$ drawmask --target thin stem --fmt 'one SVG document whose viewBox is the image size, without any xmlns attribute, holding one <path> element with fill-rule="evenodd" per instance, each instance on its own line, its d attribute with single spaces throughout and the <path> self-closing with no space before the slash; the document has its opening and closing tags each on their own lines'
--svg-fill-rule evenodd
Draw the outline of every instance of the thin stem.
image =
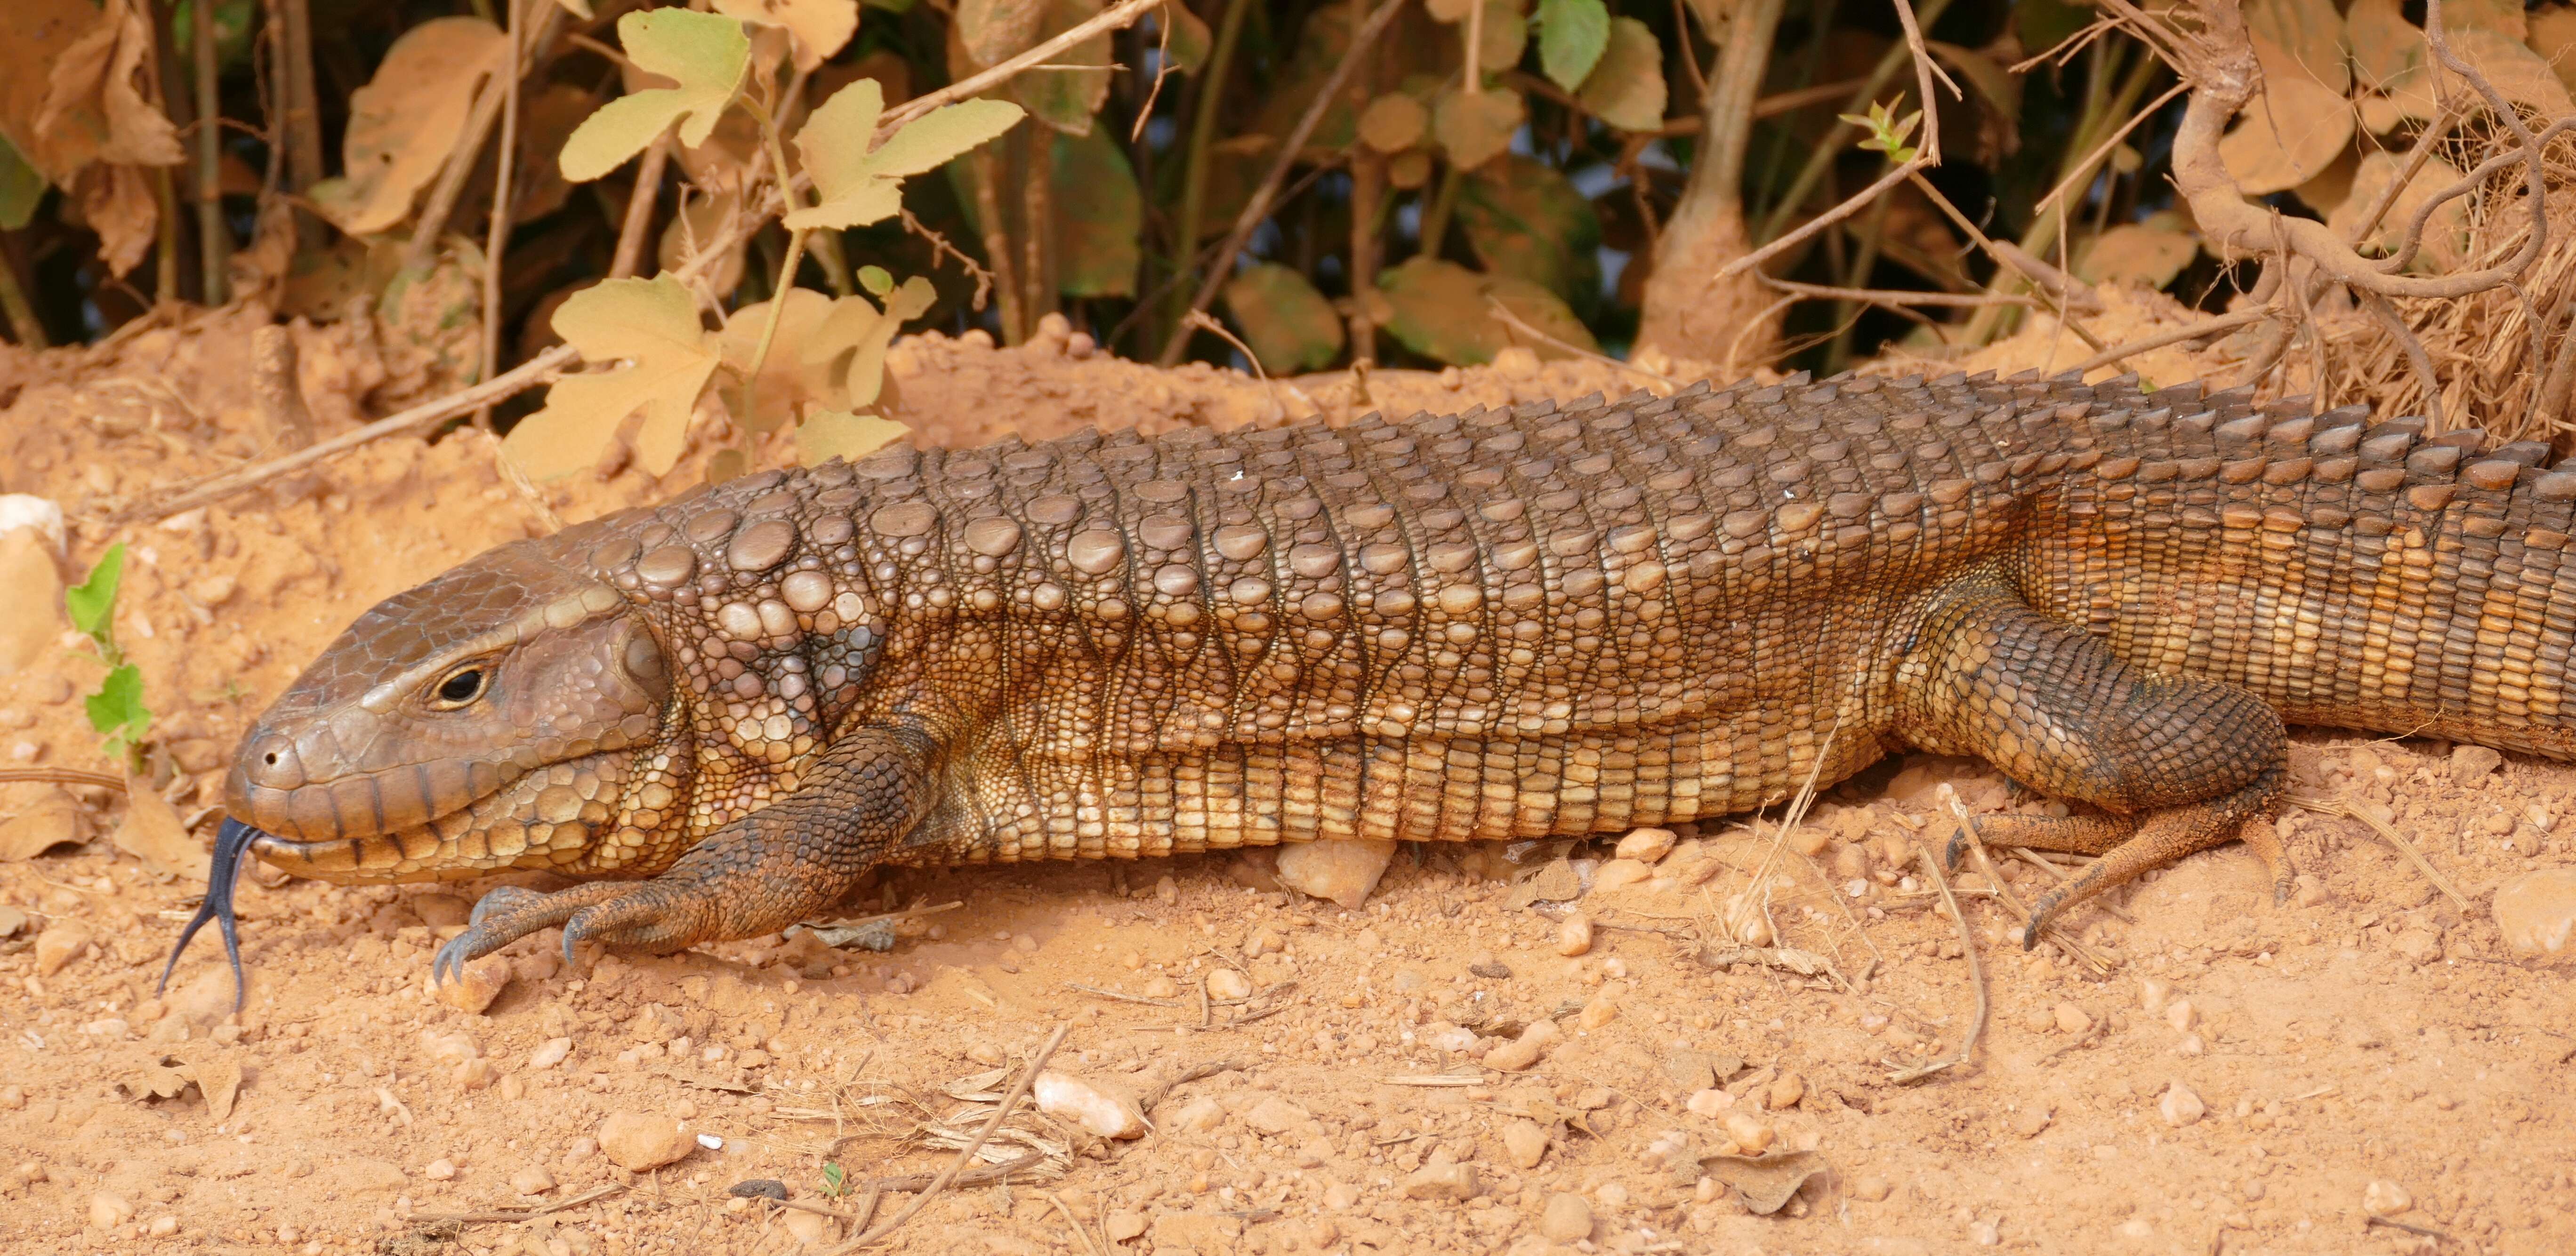
<svg viewBox="0 0 2576 1256">
<path fill-rule="evenodd" d="M 667 131 L 647 148 L 638 167 L 633 191 L 626 206 L 610 274 L 611 278 L 633 277 L 639 265 L 644 242 L 650 227 L 670 153 L 671 139 Z"/>
<path fill-rule="evenodd" d="M 15 248 L 0 247 L 0 311 L 5 311 L 14 337 L 22 348 L 39 349 L 49 347 L 50 343 L 41 320 L 30 303 L 20 283 L 14 258 Z"/>
<path fill-rule="evenodd" d="M 175 184 L 169 167 L 157 167 L 151 172 L 158 204 L 155 302 L 164 305 L 173 304 L 180 299 L 179 273 L 180 225 Z"/>
<path fill-rule="evenodd" d="M 1171 263 L 1175 280 L 1171 290 L 1171 321 L 1177 329 L 1182 327 L 1189 278 L 1194 275 L 1200 224 L 1203 212 L 1210 151 L 1215 139 L 1231 65 L 1249 9 L 1249 0 L 1229 0 L 1192 104 L 1191 130 L 1184 167 L 1181 205 L 1171 246 Z"/>
<path fill-rule="evenodd" d="M 482 378 L 491 379 L 501 373 L 502 271 L 510 233 L 512 192 L 515 175 L 515 150 L 521 102 L 520 75 L 515 71 L 521 60 L 525 20 L 518 0 L 510 0 L 504 29 L 510 53 L 507 63 L 512 69 L 505 77 L 495 178 L 486 236 L 482 292 Z M 490 430 L 492 411 L 487 405 L 476 410 L 472 421 L 477 428 Z"/>
<path fill-rule="evenodd" d="M 312 57 L 312 36 L 309 0 L 276 0 L 284 20 L 281 41 L 285 55 L 282 69 L 288 111 L 282 122 L 291 161 L 288 187 L 299 193 L 326 175 Z"/>
<path fill-rule="evenodd" d="M 1004 207 L 999 188 L 1005 170 L 1000 151 L 990 144 L 980 146 L 969 155 L 978 214 L 987 262 L 993 274 L 999 301 L 997 315 L 1005 345 L 1017 345 L 1026 338 L 1028 330 L 1023 312 L 1017 262 L 1013 256 Z"/>
<path fill-rule="evenodd" d="M 1437 259 L 1445 240 L 1445 233 L 1463 184 L 1464 172 L 1452 163 L 1445 165 L 1442 180 L 1429 206 L 1421 216 L 1419 229 L 1419 256 Z"/>
<path fill-rule="evenodd" d="M 203 305 L 220 306 L 228 301 L 227 272 L 231 238 L 222 218 L 220 179 L 220 107 L 217 90 L 218 59 L 212 5 L 205 0 L 198 0 L 192 12 L 195 116 L 198 166 L 197 215 Z"/>
<path fill-rule="evenodd" d="M 1844 150 L 1844 132 L 1854 129 L 1849 123 L 1838 123 L 1810 153 L 1788 188 L 1773 205 L 1755 238 L 1769 243 L 1787 229 L 1788 218 L 1804 203 Z M 1911 51 L 1900 42 L 1889 47 L 1867 77 L 1850 93 L 1841 112 L 1858 114 L 1874 102 L 1876 95 L 1909 60 Z M 1936 21 L 1952 0 L 1925 0 L 1918 19 L 1923 25 Z"/>
<path fill-rule="evenodd" d="M 771 294 L 767 319 L 744 378 L 742 419 L 746 426 L 753 421 L 758 378 L 780 326 L 797 270 L 805 251 L 808 231 L 791 229 L 789 243 Z M 802 207 L 787 174 L 782 138 L 771 111 L 746 96 L 742 102 L 759 123 L 787 213 Z"/>
</svg>

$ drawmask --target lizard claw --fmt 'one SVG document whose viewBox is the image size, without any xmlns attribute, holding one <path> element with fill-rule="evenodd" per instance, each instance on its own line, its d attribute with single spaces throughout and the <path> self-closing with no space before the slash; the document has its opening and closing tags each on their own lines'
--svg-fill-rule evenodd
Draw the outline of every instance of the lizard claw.
<svg viewBox="0 0 2576 1256">
<path fill-rule="evenodd" d="M 1977 818 L 1971 815 L 1963 823 L 1956 826 L 1950 841 L 1946 844 L 1942 858 L 1944 871 L 1956 872 L 1966 851 L 1971 832 L 1976 830 Z"/>
<path fill-rule="evenodd" d="M 528 934 L 563 923 L 601 900 L 632 890 L 632 885 L 602 881 L 554 893 L 544 893 L 506 885 L 488 892 L 470 912 L 468 929 L 443 945 L 433 958 L 433 984 L 440 984 L 459 975 L 466 964 L 498 950 Z"/>
</svg>

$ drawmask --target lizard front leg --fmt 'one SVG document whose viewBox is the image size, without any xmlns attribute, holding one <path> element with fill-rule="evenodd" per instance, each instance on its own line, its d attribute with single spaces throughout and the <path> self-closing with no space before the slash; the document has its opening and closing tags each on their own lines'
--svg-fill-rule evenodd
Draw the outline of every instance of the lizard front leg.
<svg viewBox="0 0 2576 1256">
<path fill-rule="evenodd" d="M 435 980 L 534 931 L 561 924 L 566 957 L 581 940 L 667 953 L 705 942 L 760 936 L 807 918 L 836 903 L 928 814 L 933 802 L 930 741 L 913 730 L 877 727 L 854 730 L 821 754 L 791 794 L 724 826 L 691 848 L 662 874 L 640 882 L 599 882 L 546 895 L 506 886 L 484 897 L 468 929 L 441 948 L 432 966 Z"/>
</svg>

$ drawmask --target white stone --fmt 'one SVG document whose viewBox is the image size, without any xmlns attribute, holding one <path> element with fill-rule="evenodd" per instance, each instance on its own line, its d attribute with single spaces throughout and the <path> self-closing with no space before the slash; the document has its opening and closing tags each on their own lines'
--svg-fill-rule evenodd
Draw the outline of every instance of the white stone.
<svg viewBox="0 0 2576 1256">
<path fill-rule="evenodd" d="M 1390 841 L 1330 840 L 1292 844 L 1279 849 L 1277 879 L 1299 892 L 1331 901 L 1349 910 L 1360 907 L 1379 881 L 1395 852 L 1396 844 Z"/>
</svg>

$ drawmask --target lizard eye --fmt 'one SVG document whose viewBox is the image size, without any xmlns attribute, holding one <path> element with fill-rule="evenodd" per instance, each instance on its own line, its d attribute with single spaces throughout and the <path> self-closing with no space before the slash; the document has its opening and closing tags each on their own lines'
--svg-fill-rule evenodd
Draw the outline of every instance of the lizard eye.
<svg viewBox="0 0 2576 1256">
<path fill-rule="evenodd" d="M 436 704 L 443 708 L 451 709 L 468 705 L 482 696 L 487 688 L 486 674 L 480 665 L 470 665 L 452 672 L 439 682 L 434 692 Z"/>
</svg>

